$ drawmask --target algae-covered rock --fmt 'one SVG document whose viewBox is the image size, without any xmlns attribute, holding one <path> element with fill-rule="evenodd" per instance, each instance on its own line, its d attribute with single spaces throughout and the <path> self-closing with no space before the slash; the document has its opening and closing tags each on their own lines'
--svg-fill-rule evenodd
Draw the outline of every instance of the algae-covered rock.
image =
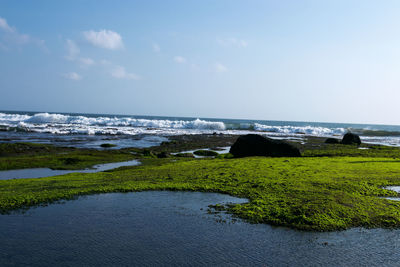
<svg viewBox="0 0 400 267">
<path fill-rule="evenodd" d="M 299 149 L 292 145 L 283 141 L 267 138 L 260 135 L 252 134 L 248 134 L 239 137 L 233 145 L 231 146 L 230 153 L 234 155 L 234 157 L 261 156 L 282 157 L 300 157 L 301 155 Z"/>
<path fill-rule="evenodd" d="M 361 140 L 359 136 L 356 134 L 348 132 L 344 135 L 342 140 L 341 143 L 344 144 L 350 145 L 354 144 L 359 145 L 361 144 Z"/>
<path fill-rule="evenodd" d="M 179 153 L 174 155 L 177 157 L 181 157 L 190 158 L 194 158 L 194 155 L 191 153 Z"/>
<path fill-rule="evenodd" d="M 145 150 L 142 151 L 143 156 L 150 157 L 155 157 L 155 155 L 153 151 L 145 149 Z"/>
<path fill-rule="evenodd" d="M 340 140 L 335 138 L 327 138 L 325 141 L 326 144 L 339 144 L 340 142 Z"/>
<path fill-rule="evenodd" d="M 157 158 L 167 158 L 171 156 L 169 153 L 162 151 L 164 152 L 161 152 L 157 154 Z"/>
<path fill-rule="evenodd" d="M 193 153 L 198 156 L 217 156 L 218 154 L 217 152 L 209 150 L 196 150 L 198 151 L 194 151 Z"/>
</svg>

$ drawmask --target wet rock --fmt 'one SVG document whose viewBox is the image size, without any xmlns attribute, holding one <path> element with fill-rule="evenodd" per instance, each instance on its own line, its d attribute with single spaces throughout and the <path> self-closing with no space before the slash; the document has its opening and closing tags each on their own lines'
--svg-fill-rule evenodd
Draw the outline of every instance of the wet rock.
<svg viewBox="0 0 400 267">
<path fill-rule="evenodd" d="M 108 143 L 104 143 L 99 146 L 101 147 L 106 148 L 117 147 L 115 146 L 117 145 Z"/>
<path fill-rule="evenodd" d="M 157 158 L 169 158 L 171 155 L 169 153 L 165 152 L 161 152 L 157 154 Z"/>
<path fill-rule="evenodd" d="M 174 140 L 170 141 L 165 141 L 161 142 L 161 144 L 159 145 L 163 146 L 172 145 L 176 145 L 178 142 Z"/>
<path fill-rule="evenodd" d="M 198 151 L 194 151 L 193 153 L 198 156 L 218 156 L 218 153 L 214 151 L 208 150 L 196 150 Z"/>
<path fill-rule="evenodd" d="M 341 143 L 343 144 L 352 145 L 354 144 L 359 145 L 361 144 L 361 140 L 359 136 L 356 134 L 348 132 L 344 135 L 342 140 Z"/>
<path fill-rule="evenodd" d="M 75 164 L 81 161 L 79 158 L 64 158 L 62 159 L 64 162 L 64 164 L 69 165 Z"/>
<path fill-rule="evenodd" d="M 194 158 L 194 155 L 191 153 L 179 153 L 174 156 L 178 157 L 193 158 Z"/>
<path fill-rule="evenodd" d="M 267 138 L 260 135 L 252 134 L 248 134 L 239 137 L 233 145 L 231 146 L 230 153 L 234 155 L 234 157 L 261 156 L 282 157 L 300 157 L 301 155 L 299 149 L 292 145 L 283 141 Z"/>
<path fill-rule="evenodd" d="M 143 156 L 150 157 L 155 157 L 154 152 L 150 150 L 145 149 L 145 150 L 142 151 Z"/>
<path fill-rule="evenodd" d="M 325 141 L 326 144 L 339 144 L 340 142 L 340 140 L 335 138 L 327 138 Z"/>
</svg>

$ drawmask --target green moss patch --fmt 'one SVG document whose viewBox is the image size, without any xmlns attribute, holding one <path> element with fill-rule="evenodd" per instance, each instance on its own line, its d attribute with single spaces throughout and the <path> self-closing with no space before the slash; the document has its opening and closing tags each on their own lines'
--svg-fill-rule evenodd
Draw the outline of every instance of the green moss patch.
<svg viewBox="0 0 400 267">
<path fill-rule="evenodd" d="M 25 143 L 9 143 L 5 144 L 0 144 L 0 170 L 5 170 L 31 168 L 38 168 L 45 167 L 53 169 L 65 169 L 72 170 L 83 169 L 91 167 L 94 165 L 104 163 L 126 161 L 133 159 L 135 157 L 128 151 L 109 150 L 109 151 L 101 150 L 77 149 L 65 147 L 59 147 L 48 145 Z"/>
<path fill-rule="evenodd" d="M 81 174 L 75 173 L 57 177 L 0 181 L 0 211 L 5 212 L 15 209 L 51 202 L 56 200 L 72 198 L 81 195 L 112 192 L 124 192 L 148 190 L 178 190 L 226 193 L 235 196 L 249 198 L 249 203 L 235 205 L 229 208 L 230 212 L 253 223 L 264 223 L 287 226 L 298 229 L 324 231 L 344 229 L 351 227 L 400 227 L 400 203 L 382 198 L 378 196 L 398 196 L 395 192 L 383 189 L 384 186 L 400 184 L 400 161 L 386 158 L 342 157 L 276 158 L 252 157 L 237 159 L 181 159 L 177 158 L 161 159 L 143 159 L 143 166 L 127 167 L 115 171 L 91 174 Z"/>
</svg>

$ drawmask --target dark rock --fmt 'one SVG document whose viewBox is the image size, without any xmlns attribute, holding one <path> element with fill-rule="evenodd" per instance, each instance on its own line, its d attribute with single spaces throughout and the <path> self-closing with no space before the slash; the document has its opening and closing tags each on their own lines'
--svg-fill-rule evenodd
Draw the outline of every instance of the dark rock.
<svg viewBox="0 0 400 267">
<path fill-rule="evenodd" d="M 164 152 L 161 152 L 157 154 L 157 158 L 166 158 L 170 157 L 170 154 L 166 152 L 162 151 Z"/>
<path fill-rule="evenodd" d="M 283 141 L 267 138 L 260 135 L 252 134 L 248 134 L 239 137 L 233 145 L 231 146 L 230 153 L 234 155 L 234 157 L 261 156 L 282 157 L 300 157 L 301 155 L 299 149 L 292 145 Z"/>
<path fill-rule="evenodd" d="M 117 145 L 108 143 L 104 143 L 100 145 L 100 146 L 104 148 L 117 147 L 115 146 Z"/>
<path fill-rule="evenodd" d="M 154 152 L 150 150 L 145 149 L 145 150 L 142 151 L 143 156 L 150 157 L 155 157 Z"/>
<path fill-rule="evenodd" d="M 63 158 L 64 164 L 69 165 L 75 164 L 81 161 L 79 158 Z"/>
<path fill-rule="evenodd" d="M 208 150 L 196 150 L 198 151 L 194 151 L 193 153 L 198 156 L 218 156 L 218 153 L 214 151 Z"/>
<path fill-rule="evenodd" d="M 359 145 L 361 144 L 361 140 L 359 136 L 356 134 L 348 132 L 344 135 L 342 140 L 341 143 L 344 144 L 350 145 L 354 144 Z"/>
<path fill-rule="evenodd" d="M 181 157 L 190 158 L 194 158 L 194 155 L 191 153 L 179 153 L 174 155 L 177 157 Z"/>
<path fill-rule="evenodd" d="M 340 142 L 340 140 L 335 138 L 327 138 L 325 141 L 326 144 L 339 144 Z"/>
<path fill-rule="evenodd" d="M 162 146 L 173 145 L 177 144 L 177 141 L 173 140 L 171 141 L 165 141 L 161 142 L 160 146 L 161 145 Z"/>
</svg>

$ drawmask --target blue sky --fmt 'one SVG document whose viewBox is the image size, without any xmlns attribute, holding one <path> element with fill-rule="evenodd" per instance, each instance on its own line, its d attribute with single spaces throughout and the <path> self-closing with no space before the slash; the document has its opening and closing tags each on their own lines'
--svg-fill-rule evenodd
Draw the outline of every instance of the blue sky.
<svg viewBox="0 0 400 267">
<path fill-rule="evenodd" d="M 399 110 L 400 84 L 400 1 L 158 1 L 15 1 L 1 0 L 0 8 L 0 110 L 16 110 L 179 116 L 339 122 L 400 124 Z"/>
</svg>

